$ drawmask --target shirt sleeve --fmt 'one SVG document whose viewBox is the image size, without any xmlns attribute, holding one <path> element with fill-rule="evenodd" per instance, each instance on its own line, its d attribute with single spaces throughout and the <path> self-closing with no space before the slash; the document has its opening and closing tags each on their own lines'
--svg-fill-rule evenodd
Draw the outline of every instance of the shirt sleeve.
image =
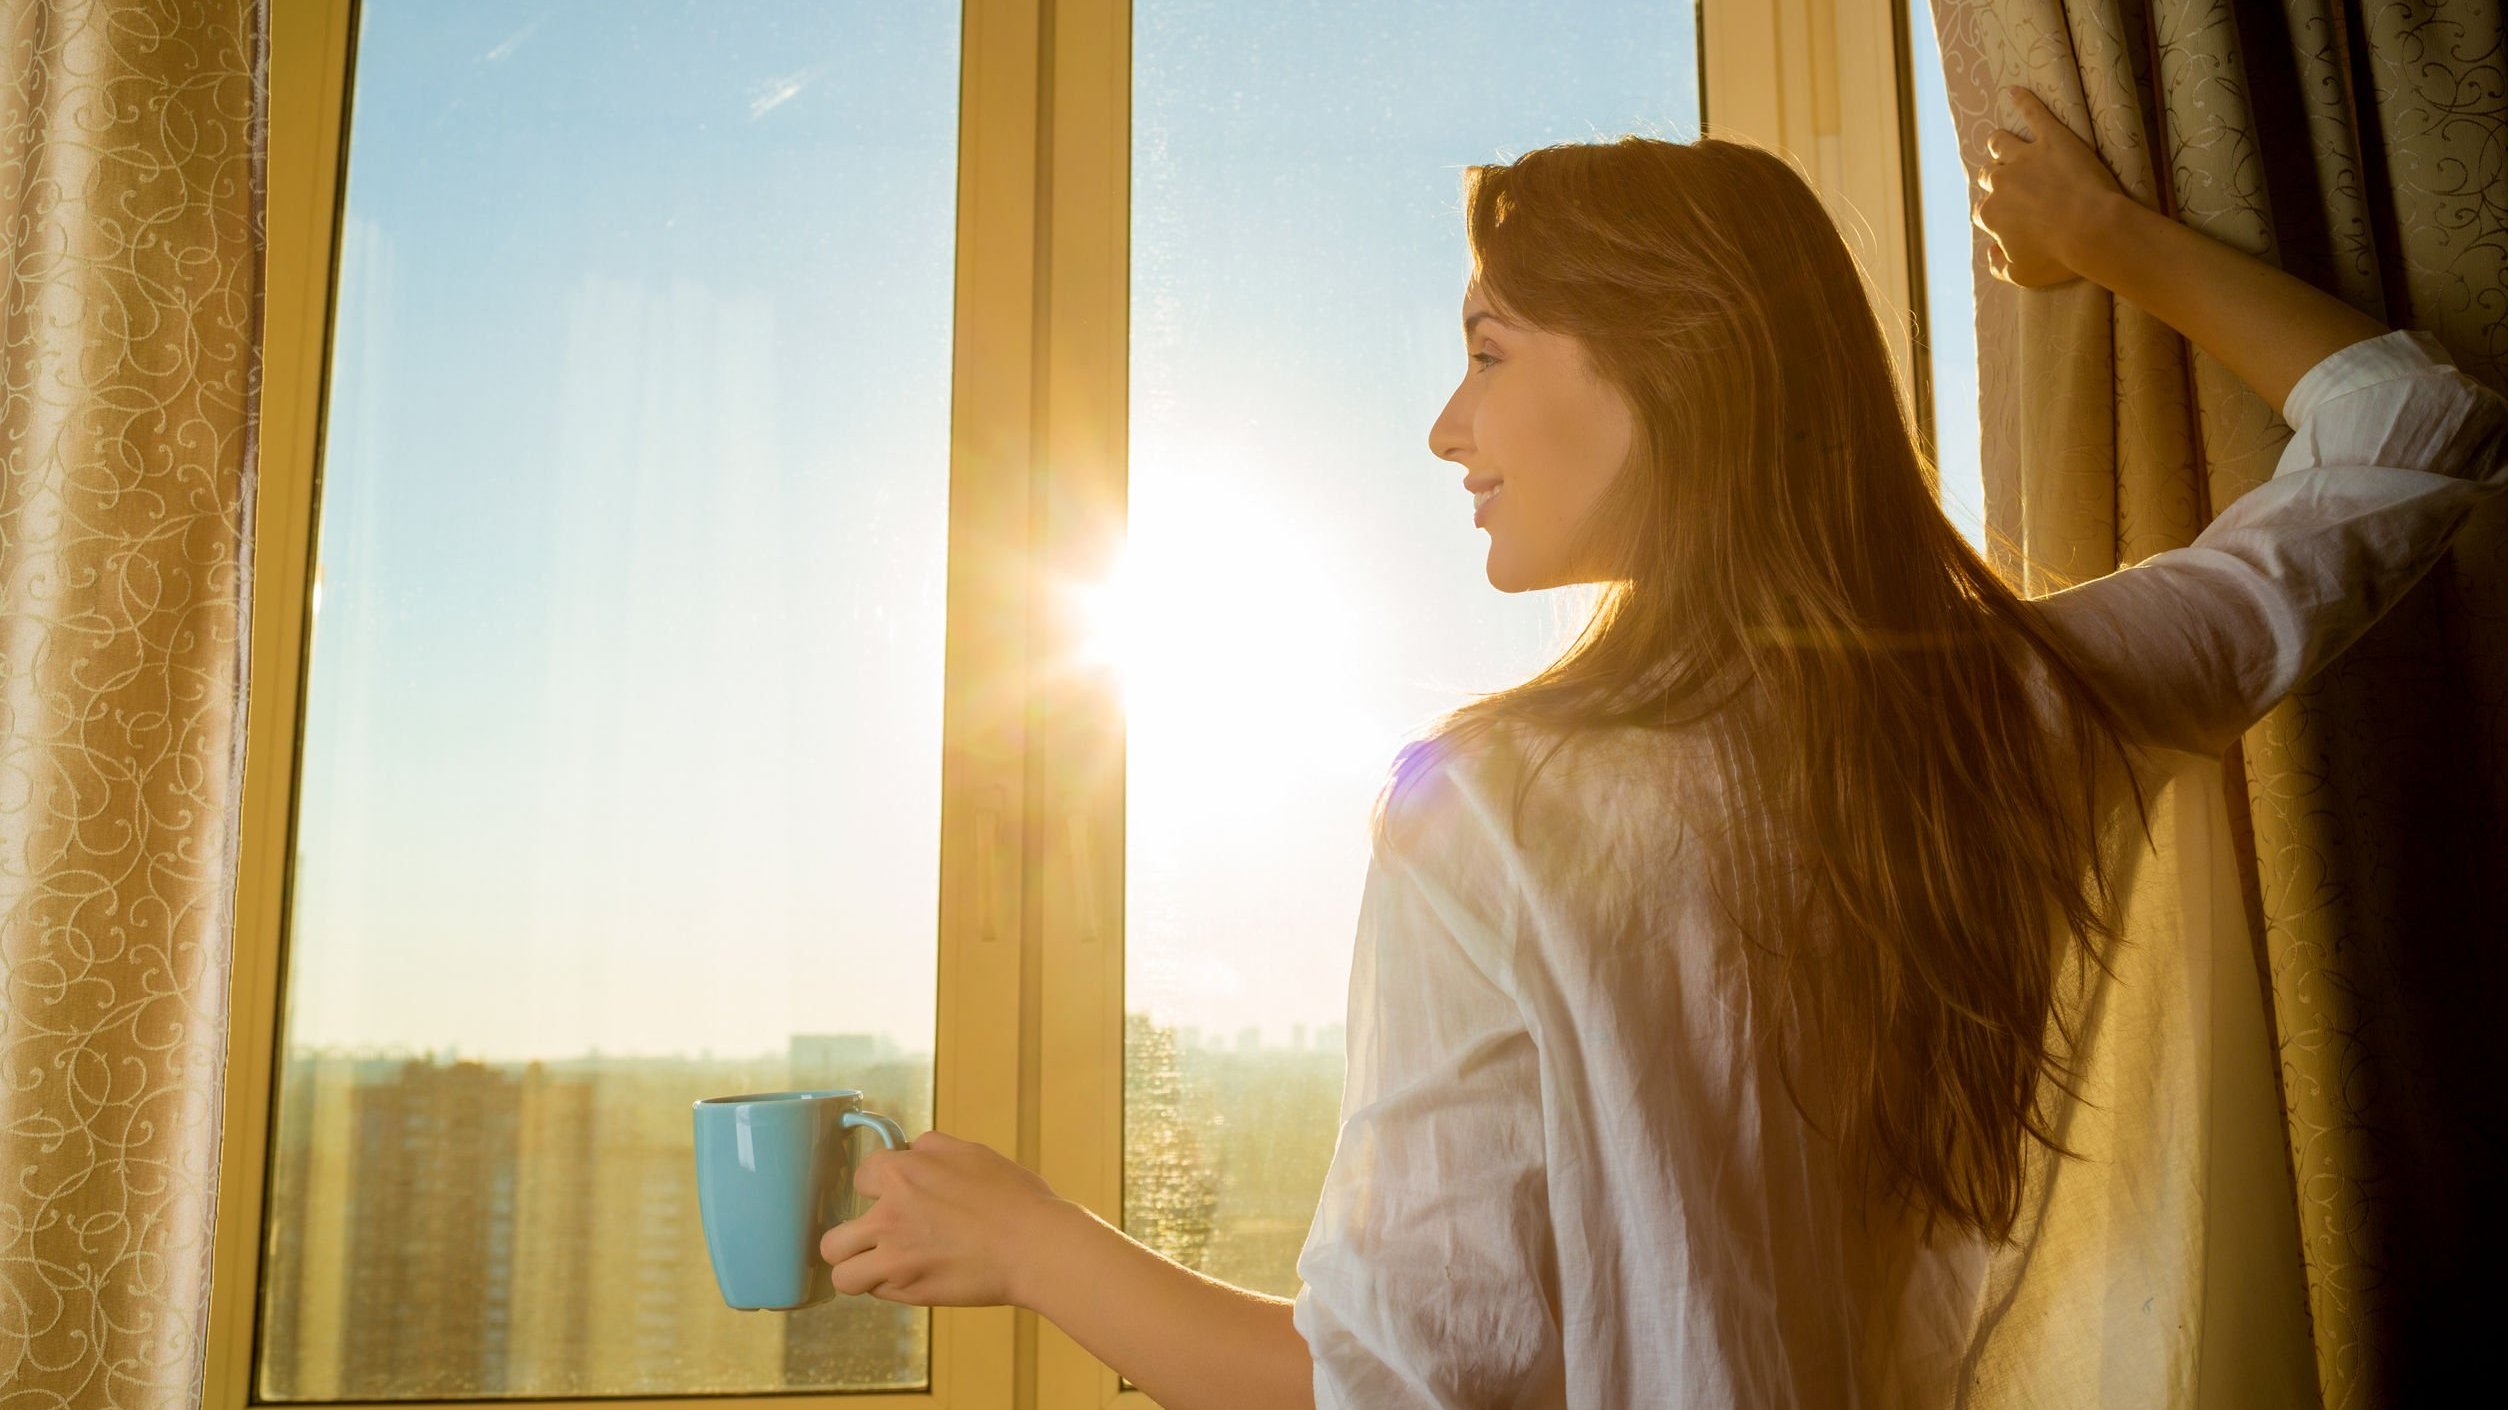
<svg viewBox="0 0 2508 1410">
<path fill-rule="evenodd" d="M 2139 744 L 2216 755 L 2299 684 L 2362 634 L 2432 566 L 2470 510 L 2508 484 L 2508 402 L 2445 361 L 2444 347 L 2427 332 L 2407 328 L 2355 343 L 2323 358 L 2295 383 L 2283 413 L 2294 430 L 2270 480 L 2232 502 L 2188 545 L 2034 602 L 2044 621 L 2107 689 Z"/>
<path fill-rule="evenodd" d="M 1313 1354 L 1316 1410 L 1481 1410 L 1556 1404 L 1560 1349 L 1537 1052 L 1507 981 L 1503 934 L 1475 887 L 1438 879 L 1462 860 L 1445 856 L 1424 867 L 1380 842 L 1367 872 L 1349 984 L 1347 1066 L 1339 1132 L 1310 1231 L 1300 1252 L 1293 1320 Z"/>
</svg>

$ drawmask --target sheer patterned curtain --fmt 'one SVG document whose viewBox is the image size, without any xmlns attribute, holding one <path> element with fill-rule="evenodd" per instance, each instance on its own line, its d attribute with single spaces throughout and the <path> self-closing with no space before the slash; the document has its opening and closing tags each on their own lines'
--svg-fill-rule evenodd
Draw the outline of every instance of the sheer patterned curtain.
<svg viewBox="0 0 2508 1410">
<path fill-rule="evenodd" d="M 2325 1406 L 2418 1403 L 2459 1374 L 2487 1381 L 2477 1310 L 2495 1306 L 2504 1214 L 2491 1184 L 2508 1127 L 2508 1065 L 2494 1040 L 2508 961 L 2508 524 L 2495 506 L 2466 527 L 2447 560 L 2358 644 L 2262 723 L 2227 757 L 2225 788 L 2200 775 L 2176 784 L 2132 894 L 2134 947 L 2094 1043 L 2093 1076 L 2108 1083 L 2109 1159 L 2054 1176 L 2090 1189 L 2050 1191 L 2030 1257 L 2108 1262 L 2106 1287 L 2156 1289 L 2154 1304 L 2112 1296 L 2097 1327 L 2062 1326 L 2081 1304 L 2031 1306 L 2032 1279 L 2006 1277 L 1985 1355 L 2017 1369 L 2036 1355 L 2044 1392 L 2072 1367 L 2085 1400 L 2288 1404 L 2292 1338 Z M 2508 391 L 2508 59 L 2499 0 L 2265 0 L 1931 0 L 1963 159 L 1976 171 L 1994 126 L 2022 127 L 1997 90 L 2024 83 L 2093 143 L 2135 198 L 2303 277 L 2392 325 L 2428 329 L 2477 380 Z M 2212 513 L 2268 476 L 2290 432 L 2273 408 L 2150 315 L 2087 284 L 2021 291 L 1986 276 L 1980 235 L 1974 268 L 1989 539 L 2039 592 L 2188 541 Z M 2174 1342 L 2191 1384 L 2135 1383 L 2126 1359 Z M 2254 1106 L 2278 1106 L 2279 1153 L 2258 1147 Z M 2294 1310 L 2286 1251 L 2294 1240 L 2304 1259 L 2304 1305 Z M 2254 1072 L 2249 1049 L 2268 1040 L 2279 1071 Z"/>
<path fill-rule="evenodd" d="M 0 449 L 0 963 L 0 1399 L 27 1405 L 197 1405 L 212 1252 L 244 698 L 261 252 L 261 13 L 256 0 L 0 0 L 0 259 Z"/>
</svg>

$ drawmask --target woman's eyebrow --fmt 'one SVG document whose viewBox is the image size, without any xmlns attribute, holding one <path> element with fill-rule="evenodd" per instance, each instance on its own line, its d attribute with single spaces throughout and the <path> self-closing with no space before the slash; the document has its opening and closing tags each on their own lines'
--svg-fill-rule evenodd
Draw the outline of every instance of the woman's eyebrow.
<svg viewBox="0 0 2508 1410">
<path fill-rule="evenodd" d="M 1470 314 L 1464 319 L 1463 330 L 1466 336 L 1470 336 L 1476 324 L 1485 319 L 1506 327 L 1513 327 L 1506 320 L 1493 313 L 1484 311 Z"/>
</svg>

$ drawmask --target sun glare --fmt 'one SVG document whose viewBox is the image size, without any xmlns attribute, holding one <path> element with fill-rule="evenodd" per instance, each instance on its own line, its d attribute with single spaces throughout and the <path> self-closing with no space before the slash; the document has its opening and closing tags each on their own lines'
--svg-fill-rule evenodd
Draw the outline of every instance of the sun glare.
<svg viewBox="0 0 2508 1410">
<path fill-rule="evenodd" d="M 1120 678 L 1129 678 L 1123 666 L 1131 660 L 1137 633 L 1131 554 L 1128 546 L 1118 554 L 1102 581 L 1072 585 L 1068 590 L 1081 626 L 1079 660 L 1084 666 L 1115 670 Z"/>
<path fill-rule="evenodd" d="M 1381 765 L 1398 740 L 1371 714 L 1359 689 L 1375 675 L 1361 664 L 1374 613 L 1367 585 L 1327 548 L 1328 539 L 1263 499 L 1260 474 L 1225 473 L 1212 466 L 1200 474 L 1162 476 L 1133 493 L 1129 539 L 1099 580 L 1066 586 L 1078 666 L 1114 673 L 1126 718 L 1128 753 L 1136 763 L 1211 766 L 1214 741 L 1239 766 L 1295 771 Z"/>
</svg>

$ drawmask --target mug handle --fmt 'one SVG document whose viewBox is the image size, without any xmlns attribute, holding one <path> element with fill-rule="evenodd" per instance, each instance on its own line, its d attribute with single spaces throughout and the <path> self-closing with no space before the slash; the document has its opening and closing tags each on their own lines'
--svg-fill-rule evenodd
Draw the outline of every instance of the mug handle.
<svg viewBox="0 0 2508 1410">
<path fill-rule="evenodd" d="M 893 1150 L 907 1147 L 908 1142 L 899 1124 L 889 1117 L 855 1108 L 847 1108 L 840 1115 L 840 1129 L 846 1132 L 848 1141 L 853 1128 L 869 1128 L 878 1136 L 884 1147 Z M 847 1189 L 846 1194 L 851 1211 L 846 1218 L 859 1217 L 867 1202 L 858 1192 Z"/>
<path fill-rule="evenodd" d="M 886 1148 L 894 1150 L 906 1147 L 909 1143 L 898 1123 L 886 1116 L 850 1107 L 841 1114 L 841 1127 L 847 1129 L 866 1127 L 875 1130 Z"/>
</svg>

